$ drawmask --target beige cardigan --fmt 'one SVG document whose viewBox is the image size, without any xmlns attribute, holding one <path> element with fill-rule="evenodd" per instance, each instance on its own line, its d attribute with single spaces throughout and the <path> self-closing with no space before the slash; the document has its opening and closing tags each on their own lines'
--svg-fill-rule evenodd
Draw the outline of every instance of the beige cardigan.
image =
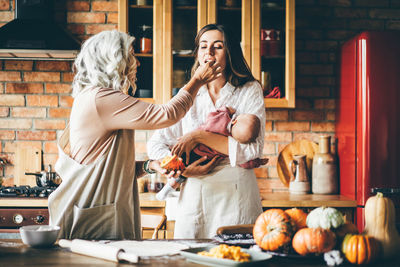
<svg viewBox="0 0 400 267">
<path fill-rule="evenodd" d="M 155 105 L 146 103 L 116 91 L 108 89 L 95 89 L 82 92 L 75 100 L 71 115 L 70 123 L 59 140 L 59 157 L 55 167 L 63 182 L 49 197 L 50 225 L 57 225 L 61 227 L 59 238 L 108 239 L 140 239 L 140 216 L 138 194 L 135 170 L 135 149 L 134 142 L 135 134 L 134 129 L 155 129 L 171 125 L 184 116 L 193 103 L 191 95 L 184 90 L 180 93 L 166 105 Z"/>
</svg>

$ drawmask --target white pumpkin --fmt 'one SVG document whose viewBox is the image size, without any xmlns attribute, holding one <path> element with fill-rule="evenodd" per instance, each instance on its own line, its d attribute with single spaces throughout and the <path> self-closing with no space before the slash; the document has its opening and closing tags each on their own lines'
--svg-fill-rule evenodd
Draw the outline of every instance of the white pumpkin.
<svg viewBox="0 0 400 267">
<path fill-rule="evenodd" d="M 320 228 L 328 229 L 337 228 L 344 224 L 345 222 L 344 218 L 341 212 L 334 208 L 328 207 L 320 207 L 311 211 L 308 215 L 306 221 L 307 226 L 310 228 L 317 228 L 322 227 Z"/>
</svg>

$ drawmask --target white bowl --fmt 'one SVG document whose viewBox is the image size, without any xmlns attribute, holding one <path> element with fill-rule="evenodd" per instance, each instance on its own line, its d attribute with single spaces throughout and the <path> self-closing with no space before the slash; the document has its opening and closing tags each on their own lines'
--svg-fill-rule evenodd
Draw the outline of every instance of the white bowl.
<svg viewBox="0 0 400 267">
<path fill-rule="evenodd" d="M 24 226 L 19 228 L 20 233 L 23 243 L 30 246 L 35 247 L 49 247 L 53 245 L 57 239 L 60 228 L 59 226 L 39 225 L 31 225 L 29 226 Z"/>
</svg>

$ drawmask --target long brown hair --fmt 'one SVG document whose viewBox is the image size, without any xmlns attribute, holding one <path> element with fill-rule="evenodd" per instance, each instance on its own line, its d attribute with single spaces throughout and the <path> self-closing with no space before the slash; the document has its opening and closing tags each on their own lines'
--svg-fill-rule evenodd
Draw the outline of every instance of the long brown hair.
<svg viewBox="0 0 400 267">
<path fill-rule="evenodd" d="M 216 30 L 220 31 L 223 35 L 224 39 L 223 41 L 226 53 L 227 62 L 226 63 L 225 74 L 228 82 L 235 86 L 235 87 L 243 85 L 249 81 L 254 81 L 255 79 L 245 59 L 241 48 L 240 43 L 229 30 L 222 25 L 216 24 L 208 24 L 201 29 L 197 34 L 195 41 L 195 48 L 193 53 L 195 57 L 195 62 L 192 68 L 191 73 L 192 77 L 199 65 L 197 55 L 200 43 L 200 39 L 203 34 L 208 31 L 212 30 Z"/>
</svg>

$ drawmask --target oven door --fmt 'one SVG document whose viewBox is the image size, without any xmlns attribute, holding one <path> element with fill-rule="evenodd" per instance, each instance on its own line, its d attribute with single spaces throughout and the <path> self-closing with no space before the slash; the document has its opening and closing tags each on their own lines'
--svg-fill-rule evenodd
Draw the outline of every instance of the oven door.
<svg viewBox="0 0 400 267">
<path fill-rule="evenodd" d="M 0 233 L 14 233 L 19 232 L 19 227 L 27 225 L 49 225 L 49 214 L 48 209 L 43 207 L 39 208 L 31 208 L 33 207 L 25 208 L 12 207 L 8 208 L 2 207 L 0 210 Z"/>
</svg>

